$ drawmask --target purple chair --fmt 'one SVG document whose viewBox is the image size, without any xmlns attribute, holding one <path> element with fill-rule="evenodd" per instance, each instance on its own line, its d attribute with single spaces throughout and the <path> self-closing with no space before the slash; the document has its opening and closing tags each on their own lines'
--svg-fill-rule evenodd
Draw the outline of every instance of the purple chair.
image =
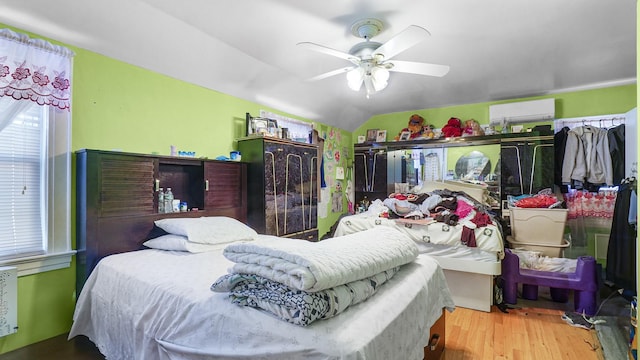
<svg viewBox="0 0 640 360">
<path fill-rule="evenodd" d="M 576 312 L 591 316 L 595 315 L 597 308 L 596 294 L 598 289 L 596 262 L 592 256 L 580 256 L 577 260 L 576 271 L 572 273 L 541 271 L 526 269 L 520 269 L 518 256 L 512 253 L 509 249 L 505 249 L 505 256 L 502 262 L 502 277 L 504 281 L 503 296 L 505 302 L 511 304 L 517 304 L 517 291 L 518 283 L 522 284 L 522 298 L 530 300 L 538 300 L 538 286 L 550 286 L 550 293 L 553 301 L 560 302 L 568 302 L 569 290 L 574 290 L 574 307 Z"/>
</svg>

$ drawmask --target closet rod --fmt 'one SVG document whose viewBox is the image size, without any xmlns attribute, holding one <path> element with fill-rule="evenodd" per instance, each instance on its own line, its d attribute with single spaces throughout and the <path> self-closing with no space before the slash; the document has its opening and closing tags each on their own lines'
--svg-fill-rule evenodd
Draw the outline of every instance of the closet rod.
<svg viewBox="0 0 640 360">
<path fill-rule="evenodd" d="M 592 125 L 595 123 L 602 125 L 607 125 L 616 126 L 624 123 L 627 117 L 624 116 L 617 115 L 609 117 L 593 117 L 577 118 L 559 119 L 555 120 L 555 123 L 559 123 L 561 125 L 558 127 L 562 127 L 566 124 L 572 124 L 581 123 L 585 125 Z"/>
</svg>

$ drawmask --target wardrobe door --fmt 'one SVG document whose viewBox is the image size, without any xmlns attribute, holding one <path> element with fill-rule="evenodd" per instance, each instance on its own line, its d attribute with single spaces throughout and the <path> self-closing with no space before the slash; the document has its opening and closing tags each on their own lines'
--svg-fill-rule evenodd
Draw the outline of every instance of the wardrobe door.
<svg viewBox="0 0 640 360">
<path fill-rule="evenodd" d="M 553 137 L 541 137 L 515 141 L 503 141 L 501 144 L 501 155 L 500 160 L 501 196 L 503 200 L 506 200 L 508 195 L 518 196 L 524 194 L 535 194 L 544 189 L 554 187 L 554 161 L 555 155 Z"/>
<path fill-rule="evenodd" d="M 298 233 L 313 228 L 317 225 L 317 149 L 312 146 L 296 145 L 280 143 L 268 143 L 265 147 L 265 183 L 267 227 L 267 233 L 282 236 L 294 233 Z"/>
</svg>

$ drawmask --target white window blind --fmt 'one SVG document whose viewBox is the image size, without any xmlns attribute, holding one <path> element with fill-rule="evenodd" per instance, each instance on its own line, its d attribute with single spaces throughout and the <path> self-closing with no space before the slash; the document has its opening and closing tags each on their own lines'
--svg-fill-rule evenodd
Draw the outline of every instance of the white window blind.
<svg viewBox="0 0 640 360">
<path fill-rule="evenodd" d="M 47 249 L 47 225 L 47 202 L 46 189 L 47 169 L 46 165 L 47 153 L 47 139 L 48 107 L 30 103 L 5 127 L 0 130 L 0 259 L 43 254 Z M 0 115 L 6 109 L 0 106 Z"/>
</svg>

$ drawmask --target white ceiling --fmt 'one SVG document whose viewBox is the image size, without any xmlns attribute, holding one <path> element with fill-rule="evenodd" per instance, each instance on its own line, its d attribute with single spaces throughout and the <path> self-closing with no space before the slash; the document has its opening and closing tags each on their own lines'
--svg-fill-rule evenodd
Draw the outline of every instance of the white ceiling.
<svg viewBox="0 0 640 360">
<path fill-rule="evenodd" d="M 214 0 L 56 0 L 0 0 L 0 22 L 129 63 L 302 117 L 352 131 L 373 115 L 378 114 L 523 97 L 588 88 L 633 83 L 636 79 L 636 0 L 568 0 L 383 0 L 367 1 L 325 0 L 321 1 L 271 0 L 218 1 Z M 413 23 L 430 31 L 430 38 L 399 55 L 394 59 L 449 65 L 452 70 L 442 78 L 392 72 L 387 89 L 366 99 L 363 88 L 359 93 L 349 90 L 344 74 L 311 83 L 307 79 L 325 72 L 350 65 L 347 61 L 297 47 L 296 43 L 309 41 L 345 52 L 362 40 L 351 35 L 351 23 L 366 17 L 380 18 L 386 27 L 374 40 L 383 43 Z"/>
</svg>

